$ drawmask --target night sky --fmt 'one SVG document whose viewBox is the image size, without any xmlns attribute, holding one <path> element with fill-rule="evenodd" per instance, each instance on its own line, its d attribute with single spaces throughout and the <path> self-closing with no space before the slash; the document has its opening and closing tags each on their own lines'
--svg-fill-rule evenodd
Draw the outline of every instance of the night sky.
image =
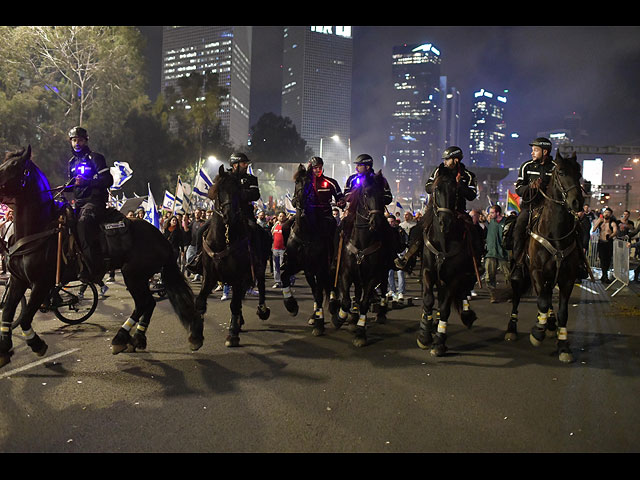
<svg viewBox="0 0 640 480">
<path fill-rule="evenodd" d="M 448 76 L 448 85 L 458 88 L 462 96 L 461 147 L 467 149 L 473 93 L 481 88 L 496 93 L 509 89 L 506 112 L 507 132 L 519 132 L 525 151 L 537 132 L 562 128 L 564 117 L 574 112 L 582 117 L 582 128 L 587 131 L 590 145 L 640 145 L 640 26 L 610 26 L 492 26 L 431 27 L 403 26 L 354 26 L 352 118 L 352 149 L 354 156 L 365 151 L 378 158 L 384 153 L 392 106 L 388 96 L 391 91 L 391 56 L 393 47 L 405 43 L 432 43 L 440 50 L 442 59 L 441 74 Z M 251 112 L 251 126 L 264 112 L 280 113 L 280 94 L 282 42 L 280 27 L 256 26 L 253 33 Z M 150 76 L 150 94 L 154 99 L 160 88 L 161 44 L 161 27 L 140 27 L 149 40 L 147 54 Z"/>
</svg>

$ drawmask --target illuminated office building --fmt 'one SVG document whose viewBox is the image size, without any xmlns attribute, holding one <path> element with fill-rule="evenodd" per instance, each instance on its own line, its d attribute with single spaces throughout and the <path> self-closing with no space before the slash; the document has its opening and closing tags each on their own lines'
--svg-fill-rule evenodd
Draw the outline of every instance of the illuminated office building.
<svg viewBox="0 0 640 480">
<path fill-rule="evenodd" d="M 506 124 L 504 116 L 507 99 L 505 95 L 496 95 L 491 92 L 482 89 L 474 93 L 474 102 L 472 108 L 472 125 L 470 131 L 470 142 L 469 147 L 470 167 L 495 168 L 504 168 Z"/>
<path fill-rule="evenodd" d="M 388 172 L 391 182 L 395 181 L 394 194 L 406 197 L 418 197 L 424 194 L 424 183 L 433 168 L 439 164 L 444 140 L 440 122 L 442 107 L 442 100 L 440 86 L 440 75 L 441 59 L 440 52 L 434 45 L 426 44 L 394 46 L 392 56 L 393 108 L 388 147 L 387 165 L 391 165 L 391 172 Z"/>
<path fill-rule="evenodd" d="M 164 26 L 163 31 L 162 56 L 162 74 L 161 89 L 162 93 L 169 86 L 176 86 L 177 79 L 193 72 L 209 72 L 218 73 L 219 85 L 227 89 L 228 93 L 221 103 L 219 115 L 222 125 L 228 134 L 229 140 L 239 148 L 247 145 L 249 134 L 249 121 L 252 26 Z"/>
<path fill-rule="evenodd" d="M 315 153 L 324 158 L 326 174 L 340 180 L 351 169 L 350 146 L 351 93 L 353 40 L 350 26 L 292 26 L 283 28 L 282 116 L 290 118 L 301 136 Z"/>
</svg>

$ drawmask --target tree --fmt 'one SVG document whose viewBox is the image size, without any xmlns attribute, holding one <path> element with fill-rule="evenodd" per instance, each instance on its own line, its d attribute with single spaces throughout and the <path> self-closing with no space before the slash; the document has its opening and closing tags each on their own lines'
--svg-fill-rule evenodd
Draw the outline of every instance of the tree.
<svg viewBox="0 0 640 480">
<path fill-rule="evenodd" d="M 295 126 L 290 118 L 279 116 L 270 112 L 261 116 L 256 124 L 251 129 L 251 137 L 250 156 L 252 160 L 258 163 L 306 163 L 313 154 L 313 150 L 306 146 L 306 141 L 300 137 Z"/>
</svg>

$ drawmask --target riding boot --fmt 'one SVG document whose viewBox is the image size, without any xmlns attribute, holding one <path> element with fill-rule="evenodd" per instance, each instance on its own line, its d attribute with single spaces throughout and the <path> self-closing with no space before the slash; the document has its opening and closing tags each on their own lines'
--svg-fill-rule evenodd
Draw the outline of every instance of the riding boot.
<svg viewBox="0 0 640 480">
<path fill-rule="evenodd" d="M 432 222 L 432 217 L 431 210 L 428 210 L 418 223 L 418 224 L 411 228 L 409 235 L 409 247 L 403 256 L 396 259 L 394 261 L 395 266 L 400 270 L 411 272 L 417 261 L 417 255 L 423 246 L 424 242 L 423 237 L 423 232 L 427 231 Z"/>
</svg>

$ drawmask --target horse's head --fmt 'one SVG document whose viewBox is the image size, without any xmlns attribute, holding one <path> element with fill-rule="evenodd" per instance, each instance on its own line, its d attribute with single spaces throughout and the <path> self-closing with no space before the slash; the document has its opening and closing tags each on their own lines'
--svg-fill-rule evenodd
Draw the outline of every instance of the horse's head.
<svg viewBox="0 0 640 480">
<path fill-rule="evenodd" d="M 28 148 L 7 153 L 3 162 L 0 166 L 0 196 L 2 199 L 7 198 L 14 198 L 20 194 L 24 188 L 30 172 L 29 168 L 31 159 L 31 148 L 29 144 Z"/>
<path fill-rule="evenodd" d="M 556 197 L 563 202 L 573 213 L 577 213 L 582 210 L 584 203 L 584 199 L 582 187 L 580 183 L 581 173 L 581 169 L 574 151 L 571 157 L 562 157 L 558 150 L 554 162 L 554 169 L 552 179 L 550 186 L 555 192 Z"/>
<path fill-rule="evenodd" d="M 238 176 L 232 172 L 225 171 L 224 166 L 220 166 L 219 173 L 214 180 L 212 185 L 208 192 L 208 196 L 214 203 L 214 211 L 223 218 L 224 224 L 231 224 L 241 217 L 240 194 L 240 184 Z"/>
<path fill-rule="evenodd" d="M 298 169 L 294 175 L 293 179 L 294 181 L 294 197 L 296 201 L 296 205 L 301 208 L 304 206 L 305 202 L 307 186 L 310 184 L 310 178 L 308 170 L 300 163 Z"/>
<path fill-rule="evenodd" d="M 355 208 L 357 215 L 368 220 L 370 230 L 380 230 L 386 221 L 384 217 L 385 206 L 384 199 L 385 180 L 381 171 L 374 175 L 361 175 L 356 178 L 354 187 L 350 203 L 350 211 L 353 204 Z"/>
<path fill-rule="evenodd" d="M 432 198 L 434 213 L 437 219 L 442 233 L 447 234 L 456 216 L 456 197 L 457 187 L 456 183 L 455 172 L 447 167 L 440 166 L 436 178 L 433 184 L 433 194 Z"/>
</svg>

